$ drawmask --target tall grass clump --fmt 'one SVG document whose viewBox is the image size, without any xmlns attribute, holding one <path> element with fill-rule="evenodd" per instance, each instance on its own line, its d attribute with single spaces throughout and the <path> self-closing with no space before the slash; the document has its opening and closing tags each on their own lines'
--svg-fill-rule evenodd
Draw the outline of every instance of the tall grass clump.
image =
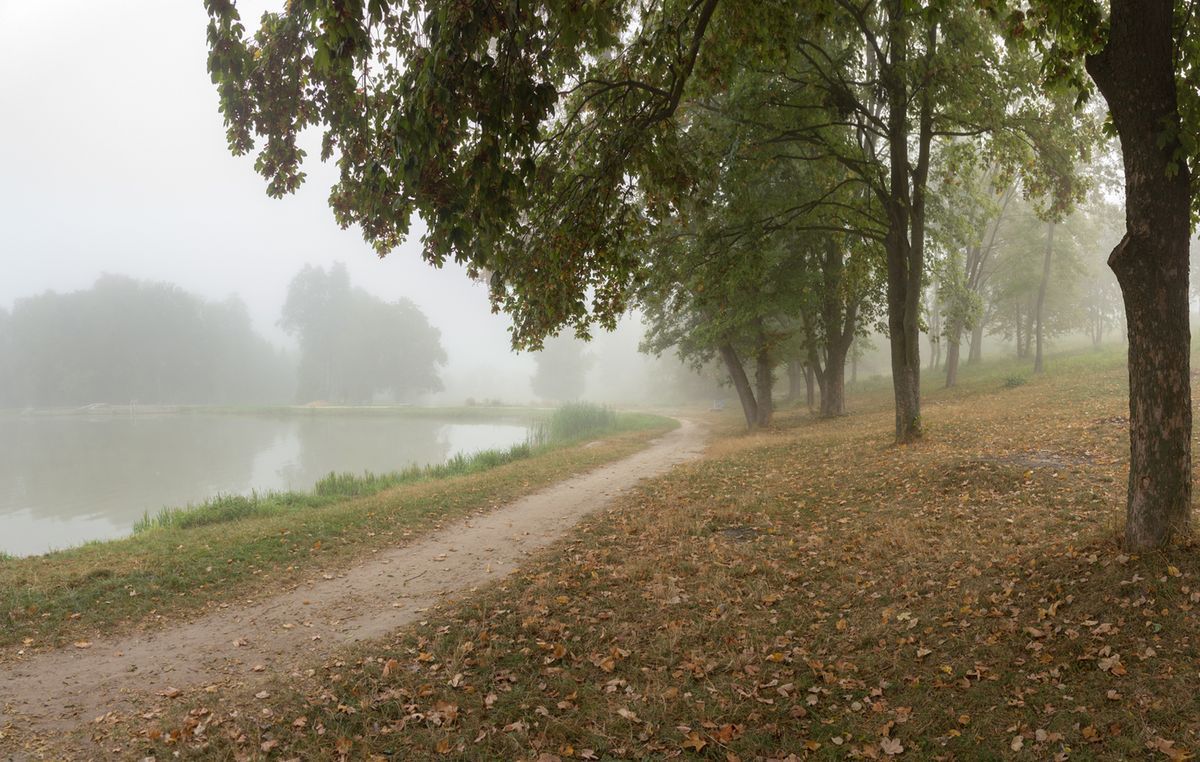
<svg viewBox="0 0 1200 762">
<path fill-rule="evenodd" d="M 400 470 L 378 474 L 368 471 L 359 474 L 332 472 L 316 483 L 311 491 L 253 492 L 249 495 L 219 495 L 200 504 L 179 508 L 165 508 L 152 516 L 147 514 L 134 525 L 134 534 L 165 527 L 183 529 L 227 522 L 247 518 L 279 514 L 305 508 L 319 508 L 342 500 L 373 495 L 393 487 L 420 481 L 470 474 L 491 469 L 532 456 L 538 448 L 528 441 L 503 449 L 486 450 L 470 454 L 457 453 L 444 463 L 426 466 L 413 465 Z"/>
<path fill-rule="evenodd" d="M 155 515 L 146 514 L 134 527 L 135 534 L 159 528 L 183 529 L 326 506 L 347 499 L 374 495 L 390 488 L 415 482 L 476 473 L 531 457 L 539 452 L 622 430 L 635 430 L 662 425 L 663 419 L 657 416 L 641 413 L 619 415 L 609 408 L 589 403 L 570 403 L 532 424 L 526 441 L 504 449 L 494 449 L 468 454 L 458 453 L 444 463 L 426 466 L 413 465 L 390 473 L 331 473 L 315 484 L 311 491 L 254 492 L 249 495 L 219 495 L 200 504 L 179 508 L 164 508 Z"/>
<path fill-rule="evenodd" d="M 590 403 L 567 403 L 554 411 L 549 417 L 534 424 L 531 428 L 528 441 L 535 446 L 561 445 L 608 433 L 616 429 L 618 424 L 617 414 L 607 407 Z"/>
</svg>

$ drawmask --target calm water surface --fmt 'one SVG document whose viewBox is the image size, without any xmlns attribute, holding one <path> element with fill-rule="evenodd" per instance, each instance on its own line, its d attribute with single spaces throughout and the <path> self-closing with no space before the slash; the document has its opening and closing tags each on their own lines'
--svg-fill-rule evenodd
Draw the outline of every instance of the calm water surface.
<svg viewBox="0 0 1200 762">
<path fill-rule="evenodd" d="M 28 555 L 126 535 L 145 512 L 155 513 L 162 507 L 199 503 L 215 495 L 270 490 L 306 490 L 330 472 L 392 471 L 411 464 L 440 464 L 456 453 L 506 447 L 525 440 L 528 424 L 518 420 L 467 421 L 405 416 L 328 415 L 293 417 L 189 414 L 180 415 L 0 417 L 0 551 L 14 555 Z"/>
</svg>

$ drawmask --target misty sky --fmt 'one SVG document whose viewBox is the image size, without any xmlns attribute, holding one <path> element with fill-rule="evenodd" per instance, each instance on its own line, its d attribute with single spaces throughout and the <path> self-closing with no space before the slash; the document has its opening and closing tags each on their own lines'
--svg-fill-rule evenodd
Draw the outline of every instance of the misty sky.
<svg viewBox="0 0 1200 762">
<path fill-rule="evenodd" d="M 509 354 L 506 318 L 490 314 L 485 288 L 469 281 L 457 265 L 439 271 L 421 261 L 416 238 L 380 261 L 355 230 L 340 230 L 325 201 L 336 170 L 310 155 L 307 183 L 296 196 L 270 200 L 249 156 L 235 159 L 227 152 L 216 93 L 206 72 L 206 17 L 201 0 L 0 0 L 0 211 L 0 306 L 10 308 L 15 299 L 50 289 L 62 291 L 87 288 L 104 272 L 172 282 L 214 299 L 237 293 L 247 302 L 259 330 L 274 340 L 282 339 L 275 325 L 290 277 L 304 264 L 347 263 L 354 283 L 386 299 L 411 298 L 441 330 L 451 364 L 444 376 L 449 393 L 484 394 L 470 385 L 487 366 L 498 395 L 525 393 L 532 360 Z M 239 2 L 249 30 L 262 10 L 283 2 Z"/>
</svg>

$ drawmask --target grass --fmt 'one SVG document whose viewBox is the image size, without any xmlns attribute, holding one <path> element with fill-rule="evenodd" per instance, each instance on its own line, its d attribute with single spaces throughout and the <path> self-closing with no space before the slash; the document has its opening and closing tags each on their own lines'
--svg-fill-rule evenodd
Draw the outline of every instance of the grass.
<svg viewBox="0 0 1200 762">
<path fill-rule="evenodd" d="M 607 407 L 584 403 L 569 403 L 559 408 L 549 417 L 536 422 L 531 431 L 530 441 L 537 443 L 568 441 L 572 442 L 609 433 L 618 426 L 618 418 L 616 413 Z"/>
<path fill-rule="evenodd" d="M 308 759 L 800 759 L 1182 759 L 1199 747 L 1200 549 L 1190 541 L 1159 555 L 1128 557 L 1115 545 L 1123 511 L 1127 434 L 1124 368 L 1115 352 L 1049 357 L 1048 372 L 1017 388 L 1001 389 L 1012 367 L 972 368 L 956 390 L 931 390 L 924 406 L 928 437 L 914 446 L 893 446 L 887 389 L 851 397 L 852 416 L 824 422 L 794 410 L 763 434 L 737 435 L 736 415 L 726 415 L 707 458 L 656 478 L 500 583 L 430 611 L 425 622 L 275 681 L 261 701 L 229 688 L 217 696 L 198 695 L 165 714 L 116 731 L 129 753 L 209 759 L 275 755 Z"/>
<path fill-rule="evenodd" d="M 148 514 L 134 526 L 134 533 L 141 533 L 162 528 L 186 529 L 232 521 L 316 509 L 348 499 L 373 495 L 405 484 L 477 473 L 531 457 L 550 448 L 567 446 L 588 438 L 661 425 L 662 419 L 652 415 L 629 413 L 620 415 L 605 407 L 588 403 L 572 403 L 561 407 L 534 422 L 527 440 L 505 449 L 494 449 L 471 453 L 457 453 L 444 463 L 425 466 L 416 465 L 389 473 L 331 473 L 319 481 L 310 491 L 256 492 L 246 495 L 219 495 L 199 505 L 165 508 L 152 516 Z"/>
<path fill-rule="evenodd" d="M 672 420 L 645 414 L 618 414 L 600 445 L 580 448 L 574 440 L 551 440 L 473 456 L 458 456 L 445 465 L 387 475 L 330 475 L 311 492 L 220 498 L 190 510 L 170 511 L 146 520 L 134 536 L 29 558 L 0 558 L 0 659 L 90 638 L 92 633 L 162 626 L 232 600 L 263 594 L 311 577 L 315 572 L 340 569 L 372 549 L 395 545 L 451 519 L 500 504 L 584 470 L 624 457 L 641 448 L 648 439 L 676 425 Z"/>
</svg>

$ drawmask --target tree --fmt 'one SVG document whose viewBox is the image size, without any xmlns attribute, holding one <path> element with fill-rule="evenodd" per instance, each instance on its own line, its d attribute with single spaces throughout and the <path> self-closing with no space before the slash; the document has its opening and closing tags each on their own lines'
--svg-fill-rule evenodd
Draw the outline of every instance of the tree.
<svg viewBox="0 0 1200 762">
<path fill-rule="evenodd" d="M 541 350 L 534 354 L 537 367 L 531 382 L 533 391 L 540 399 L 560 402 L 568 402 L 577 400 L 584 394 L 587 372 L 592 360 L 584 353 L 584 344 L 570 336 L 558 336 L 546 342 Z"/>
<path fill-rule="evenodd" d="M 1189 524 L 1191 507 L 1191 449 L 1190 334 L 1188 300 L 1189 243 L 1196 196 L 1192 183 L 1200 146 L 1190 135 L 1200 124 L 1198 19 L 1183 0 L 1066 0 L 1038 0 L 1031 8 L 1006 11 L 1010 35 L 1043 47 L 1049 80 L 1067 82 L 1086 96 L 1091 90 L 1083 69 L 1108 103 L 1112 129 L 1120 139 L 1125 175 L 1126 233 L 1108 259 L 1120 285 L 1125 307 L 1129 345 L 1130 423 L 1130 461 L 1125 542 L 1132 551 L 1163 546 Z"/>
<path fill-rule="evenodd" d="M 446 362 L 446 354 L 440 343 L 440 333 L 430 325 L 423 313 L 409 300 L 386 303 L 351 285 L 345 266 L 339 263 L 328 269 L 306 265 L 291 281 L 280 321 L 281 328 L 299 339 L 300 359 L 297 394 L 300 400 L 328 400 L 342 402 L 369 402 L 380 394 L 402 402 L 442 388 L 437 368 Z"/>
<path fill-rule="evenodd" d="M 674 163 L 663 161 L 679 137 L 672 124 L 690 82 L 699 90 L 721 85 L 731 73 L 775 64 L 779 89 L 798 95 L 814 117 L 783 132 L 787 140 L 809 141 L 844 165 L 879 206 L 885 230 L 876 232 L 888 256 L 888 306 L 899 441 L 919 436 L 919 305 L 923 278 L 926 183 L 935 135 L 979 128 L 997 68 L 992 34 L 966 23 L 967 13 L 944 6 L 920 13 L 903 0 L 888 0 L 868 13 L 848 2 L 828 9 L 761 4 L 752 12 L 716 0 L 673 0 L 649 7 L 622 1 L 581 7 L 560 1 L 534 5 L 438 1 L 397 5 L 377 1 L 351 11 L 310 1 L 290 3 L 286 14 L 266 14 L 252 41 L 229 0 L 207 0 L 211 70 L 236 154 L 253 150 L 255 136 L 265 137 L 257 166 L 276 195 L 292 191 L 303 179 L 297 136 L 307 125 L 326 127 L 323 154 L 337 157 L 342 176 L 330 199 L 341 224 L 357 223 L 383 254 L 406 235 L 413 212 L 427 222 L 426 257 L 437 264 L 452 255 L 477 275 L 487 271 L 494 301 L 514 316 L 513 343 L 530 347 L 566 325 L 582 336 L 593 321 L 610 327 L 628 303 L 640 265 L 627 244 L 646 198 L 644 180 L 660 189 L 673 183 Z M 756 67 L 746 67 L 748 49 L 755 52 Z M 779 115 L 801 114 L 783 102 Z"/>
<path fill-rule="evenodd" d="M 50 292 L 16 301 L 12 313 L 0 313 L 0 404 L 20 406 L 70 406 L 97 403 L 126 404 L 132 401 L 148 404 L 220 404 L 278 402 L 289 394 L 291 369 L 289 360 L 254 331 L 245 304 L 235 298 L 212 303 L 166 283 L 143 282 L 120 276 L 104 275 L 89 289 L 63 294 Z"/>
</svg>

